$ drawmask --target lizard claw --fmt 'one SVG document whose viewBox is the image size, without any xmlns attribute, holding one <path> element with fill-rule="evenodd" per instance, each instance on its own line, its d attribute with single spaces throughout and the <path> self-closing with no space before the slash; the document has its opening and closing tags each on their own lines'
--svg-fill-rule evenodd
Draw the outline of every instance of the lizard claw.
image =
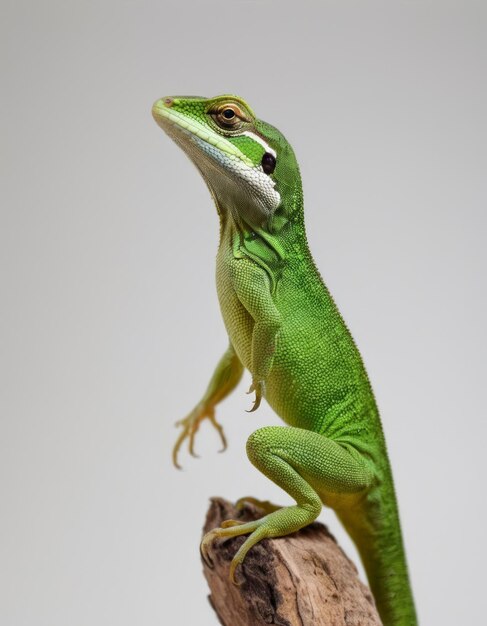
<svg viewBox="0 0 487 626">
<path fill-rule="evenodd" d="M 234 558 L 230 565 L 229 574 L 229 578 L 232 584 L 238 587 L 243 585 L 244 580 L 238 581 L 237 580 L 235 576 L 236 571 L 238 567 L 240 564 L 240 562 L 236 562 Z"/>
<path fill-rule="evenodd" d="M 222 443 L 222 447 L 219 451 L 220 453 L 224 452 L 227 448 L 227 441 L 223 428 L 217 421 L 213 412 L 213 414 L 209 416 L 209 418 L 214 427 L 217 431 L 220 436 L 221 441 Z"/>
<path fill-rule="evenodd" d="M 265 395 L 265 381 L 260 380 L 252 383 L 247 393 L 248 394 L 255 392 L 255 396 L 254 403 L 251 409 L 246 412 L 252 412 L 256 411 L 259 407 L 262 399 Z"/>
<path fill-rule="evenodd" d="M 184 429 L 179 436 L 173 448 L 172 454 L 172 458 L 173 464 L 178 470 L 183 470 L 182 466 L 178 463 L 178 453 L 183 441 L 187 434 Z M 176 422 L 175 426 L 179 426 L 182 422 Z"/>
<path fill-rule="evenodd" d="M 194 424 L 194 426 L 190 432 L 189 439 L 189 443 L 188 447 L 190 455 L 194 457 L 195 458 L 199 458 L 199 455 L 195 453 L 194 448 L 195 436 L 199 429 L 200 420 Z"/>
<path fill-rule="evenodd" d="M 212 558 L 211 558 L 209 549 L 215 539 L 221 537 L 222 528 L 214 528 L 214 529 L 206 533 L 203 538 L 200 544 L 200 553 L 202 558 L 204 562 L 210 569 L 214 569 L 214 564 Z"/>
<path fill-rule="evenodd" d="M 209 554 L 208 546 L 204 543 L 204 539 L 200 545 L 200 554 L 202 559 L 208 568 L 213 569 L 214 569 L 214 564 Z"/>
</svg>

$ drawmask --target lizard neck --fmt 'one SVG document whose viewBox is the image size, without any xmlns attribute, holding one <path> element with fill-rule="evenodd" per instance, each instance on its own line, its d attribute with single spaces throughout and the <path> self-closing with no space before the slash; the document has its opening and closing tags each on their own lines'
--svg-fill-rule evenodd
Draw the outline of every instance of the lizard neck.
<svg viewBox="0 0 487 626">
<path fill-rule="evenodd" d="M 271 283 L 271 290 L 275 288 L 285 264 L 293 260 L 312 260 L 307 243 L 303 214 L 303 206 L 302 195 L 299 188 L 299 193 L 294 194 L 279 206 L 275 212 L 261 220 L 253 220 L 249 217 L 250 213 L 243 207 L 238 208 L 225 206 L 214 196 L 220 220 L 220 246 L 231 252 L 234 258 L 248 258 L 263 268 L 268 275 Z"/>
<path fill-rule="evenodd" d="M 246 203 L 244 195 L 230 197 L 222 194 L 207 181 L 220 218 L 220 242 L 231 233 L 239 232 L 246 241 L 258 241 L 273 251 L 278 256 L 291 256 L 295 254 L 309 254 L 309 250 L 305 231 L 303 197 L 301 180 L 298 174 L 292 184 L 281 190 L 281 201 L 276 210 L 268 214 L 256 213 L 250 202 Z"/>
</svg>

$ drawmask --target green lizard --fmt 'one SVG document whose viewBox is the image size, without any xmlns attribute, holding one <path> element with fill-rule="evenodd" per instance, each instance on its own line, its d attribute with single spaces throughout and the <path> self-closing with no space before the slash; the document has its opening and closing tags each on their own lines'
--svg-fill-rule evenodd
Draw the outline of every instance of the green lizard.
<svg viewBox="0 0 487 626">
<path fill-rule="evenodd" d="M 247 452 L 250 462 L 294 498 L 297 504 L 283 508 L 260 502 L 267 514 L 257 521 L 246 523 L 229 520 L 202 538 L 202 555 L 210 562 L 208 549 L 214 539 L 249 535 L 232 560 L 231 578 L 251 547 L 264 538 L 287 535 L 313 522 L 324 504 L 333 508 L 358 548 L 384 626 L 414 626 L 417 622 L 408 575 L 390 466 L 376 402 L 360 354 L 315 265 L 307 244 L 304 221 L 302 187 L 298 165 L 291 146 L 277 129 L 257 118 L 247 103 L 239 97 L 225 95 L 210 99 L 195 97 L 165 97 L 153 105 L 153 116 L 162 129 L 186 152 L 206 181 L 220 217 L 220 239 L 216 268 L 218 297 L 230 344 L 219 363 L 203 398 L 181 423 L 182 429 L 172 456 L 177 467 L 180 445 L 188 438 L 190 453 L 194 453 L 194 437 L 202 420 L 210 419 L 226 445 L 222 428 L 215 419 L 215 406 L 237 386 L 245 367 L 250 371 L 255 399 L 252 411 L 257 409 L 263 396 L 287 425 L 260 428 L 248 437 Z"/>
</svg>

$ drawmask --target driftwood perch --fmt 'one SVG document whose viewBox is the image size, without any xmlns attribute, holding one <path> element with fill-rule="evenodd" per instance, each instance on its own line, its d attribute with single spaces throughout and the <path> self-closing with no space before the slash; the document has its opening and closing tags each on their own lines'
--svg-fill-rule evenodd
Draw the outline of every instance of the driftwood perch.
<svg viewBox="0 0 487 626">
<path fill-rule="evenodd" d="M 237 537 L 224 542 L 216 541 L 210 551 L 215 569 L 210 569 L 204 563 L 204 573 L 209 585 L 211 593 L 209 600 L 223 626 L 262 626 L 270 624 L 281 626 L 381 626 L 371 593 L 359 579 L 356 568 L 343 552 L 325 526 L 319 523 L 314 523 L 306 528 L 289 536 L 277 539 L 264 540 L 252 548 L 236 575 L 240 585 L 236 586 L 229 581 L 229 567 L 231 559 L 245 538 Z M 213 498 L 207 514 L 204 533 L 218 526 L 223 520 L 231 518 L 246 521 L 257 519 L 263 515 L 261 510 L 249 504 L 239 511 L 230 503 L 220 498 Z"/>
</svg>

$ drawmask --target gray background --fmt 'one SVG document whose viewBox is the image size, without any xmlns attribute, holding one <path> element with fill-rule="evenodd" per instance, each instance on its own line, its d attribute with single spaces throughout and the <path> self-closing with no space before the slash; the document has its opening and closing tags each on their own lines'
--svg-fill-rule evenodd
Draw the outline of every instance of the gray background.
<svg viewBox="0 0 487 626">
<path fill-rule="evenodd" d="M 247 379 L 219 411 L 231 445 L 226 454 L 218 456 L 216 434 L 205 424 L 197 441 L 200 461 L 182 456 L 185 472 L 173 470 L 169 457 L 177 433 L 173 425 L 198 399 L 226 342 L 216 298 L 213 266 L 218 234 L 216 211 L 195 169 L 154 123 L 149 112 L 154 99 L 169 94 L 241 94 L 260 116 L 283 130 L 295 148 L 303 172 L 309 239 L 318 264 L 362 350 L 378 398 L 395 473 L 411 573 L 422 625 L 480 624 L 485 614 L 485 463 L 485 323 L 486 13 L 480 2 L 221 2 L 166 4 L 162 2 L 25 2 L 1 1 L 1 244 L 0 623 L 4 626 L 217 624 L 207 602 L 197 546 L 209 495 L 220 494 L 234 499 L 247 493 L 285 503 L 290 499 L 254 469 L 245 457 L 245 438 L 258 426 L 280 423 L 267 406 L 248 416 Z M 329 510 L 321 515 L 353 556 L 353 549 Z"/>
</svg>

